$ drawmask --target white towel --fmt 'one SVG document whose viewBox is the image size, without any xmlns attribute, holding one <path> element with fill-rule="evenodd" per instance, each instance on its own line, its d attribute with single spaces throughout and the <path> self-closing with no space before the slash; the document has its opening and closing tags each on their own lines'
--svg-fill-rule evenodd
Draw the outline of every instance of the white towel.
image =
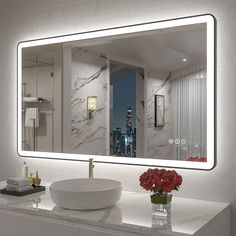
<svg viewBox="0 0 236 236">
<path fill-rule="evenodd" d="M 7 180 L 7 184 L 9 184 L 18 187 L 16 186 L 20 187 L 32 185 L 32 180 L 28 178 L 20 177 L 12 177 L 14 178 L 10 178 Z"/>
<path fill-rule="evenodd" d="M 23 102 L 34 102 L 38 101 L 38 98 L 36 97 L 23 97 Z"/>
<path fill-rule="evenodd" d="M 25 127 L 28 127 L 33 128 L 34 126 L 34 119 L 35 121 L 35 128 L 39 127 L 39 115 L 38 108 L 26 108 L 25 121 Z"/>
<path fill-rule="evenodd" d="M 23 192 L 28 191 L 34 188 L 32 187 L 34 186 L 26 186 L 18 187 L 20 186 L 16 187 L 11 185 L 8 185 L 4 188 L 8 191 Z"/>
</svg>

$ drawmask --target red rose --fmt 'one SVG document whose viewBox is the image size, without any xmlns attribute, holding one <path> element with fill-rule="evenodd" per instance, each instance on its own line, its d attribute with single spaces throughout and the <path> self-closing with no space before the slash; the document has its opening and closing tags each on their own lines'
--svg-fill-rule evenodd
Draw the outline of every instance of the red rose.
<svg viewBox="0 0 236 236">
<path fill-rule="evenodd" d="M 140 186 L 149 191 L 158 192 L 170 192 L 173 190 L 178 190 L 178 188 L 182 183 L 182 176 L 181 176 L 174 170 L 169 170 L 154 168 L 156 169 L 149 169 L 142 174 L 139 179 L 140 183 Z"/>
</svg>

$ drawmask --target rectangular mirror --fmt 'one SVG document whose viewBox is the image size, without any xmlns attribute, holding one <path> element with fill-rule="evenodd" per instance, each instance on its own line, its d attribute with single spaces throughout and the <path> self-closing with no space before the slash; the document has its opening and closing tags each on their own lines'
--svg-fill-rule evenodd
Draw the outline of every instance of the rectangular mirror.
<svg viewBox="0 0 236 236">
<path fill-rule="evenodd" d="M 18 44 L 18 153 L 22 156 L 77 160 L 85 161 L 92 157 L 99 162 L 204 169 L 212 169 L 215 163 L 214 140 L 215 135 L 214 130 L 214 82 L 215 78 L 214 69 L 215 60 L 214 49 L 214 17 L 210 15 L 202 15 L 122 27 L 22 42 Z"/>
</svg>

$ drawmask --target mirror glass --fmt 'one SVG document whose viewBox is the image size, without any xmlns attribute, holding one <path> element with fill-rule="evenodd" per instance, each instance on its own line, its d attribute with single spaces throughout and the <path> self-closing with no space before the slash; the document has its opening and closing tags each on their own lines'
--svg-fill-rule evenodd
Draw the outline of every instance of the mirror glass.
<svg viewBox="0 0 236 236">
<path fill-rule="evenodd" d="M 18 151 L 20 155 L 39 157 L 86 160 L 93 154 L 95 161 L 148 165 L 156 165 L 177 167 L 211 169 L 214 164 L 214 18 L 209 15 L 192 17 L 97 31 L 45 39 L 22 42 L 18 45 Z"/>
</svg>

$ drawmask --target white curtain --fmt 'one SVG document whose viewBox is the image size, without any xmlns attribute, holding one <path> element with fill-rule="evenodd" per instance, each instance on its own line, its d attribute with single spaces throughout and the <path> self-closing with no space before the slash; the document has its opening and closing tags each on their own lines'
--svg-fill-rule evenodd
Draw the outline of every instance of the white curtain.
<svg viewBox="0 0 236 236">
<path fill-rule="evenodd" d="M 206 157 L 206 153 L 207 119 L 206 115 L 207 113 L 207 97 L 206 70 L 201 70 L 197 72 L 193 72 L 179 78 L 172 80 L 173 108 L 174 119 L 173 123 L 175 124 L 174 131 L 175 139 L 180 139 L 181 143 L 178 145 L 176 145 L 176 152 L 178 160 L 185 160 L 191 156 L 196 157 Z"/>
</svg>

